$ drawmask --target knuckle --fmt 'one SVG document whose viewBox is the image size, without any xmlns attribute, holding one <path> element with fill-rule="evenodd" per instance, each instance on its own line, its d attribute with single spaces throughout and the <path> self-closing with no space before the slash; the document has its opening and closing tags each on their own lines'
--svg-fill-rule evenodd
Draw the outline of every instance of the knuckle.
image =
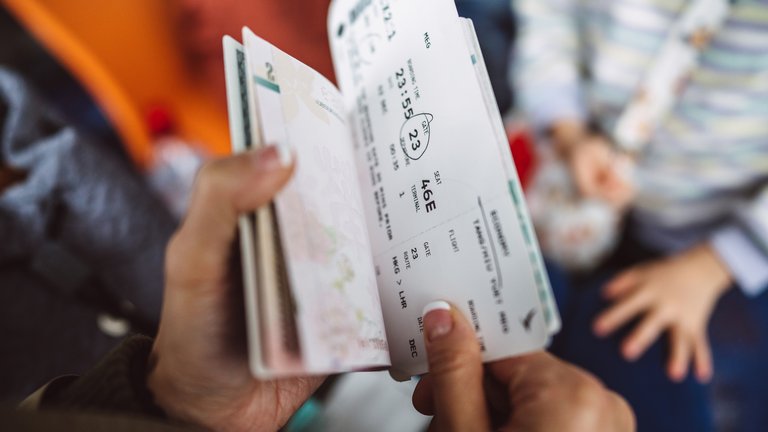
<svg viewBox="0 0 768 432">
<path fill-rule="evenodd" d="M 582 390 L 575 395 L 570 403 L 570 407 L 574 416 L 573 420 L 575 425 L 581 425 L 576 430 L 596 430 L 595 427 L 603 423 L 602 419 L 606 412 L 606 401 L 607 399 L 603 393 L 594 391 L 588 391 Z"/>
<path fill-rule="evenodd" d="M 579 384 L 574 391 L 571 397 L 571 402 L 573 410 L 575 414 L 575 423 L 592 430 L 603 430 L 603 427 L 614 422 L 608 420 L 615 418 L 631 418 L 632 415 L 628 405 L 620 396 L 608 390 L 596 379 L 584 374 L 579 381 Z"/>
<path fill-rule="evenodd" d="M 200 193 L 205 194 L 220 190 L 224 183 L 225 163 L 223 160 L 213 160 L 205 163 L 198 172 L 196 177 L 196 187 Z"/>
<path fill-rule="evenodd" d="M 209 280 L 211 275 L 216 275 L 221 271 L 218 263 L 221 259 L 218 255 L 209 253 L 205 248 L 198 247 L 193 238 L 186 234 L 183 227 L 173 235 L 166 248 L 165 257 L 165 279 L 166 289 L 174 289 L 178 287 L 184 287 L 197 286 Z"/>
<path fill-rule="evenodd" d="M 604 396 L 601 389 L 591 385 L 581 385 L 576 388 L 572 396 L 572 403 L 580 410 L 586 411 L 592 409 L 598 408 L 602 405 Z"/>
<path fill-rule="evenodd" d="M 217 160 L 205 162 L 200 168 L 197 174 L 197 179 L 199 183 L 204 184 L 208 183 L 218 175 L 219 167 L 220 162 Z"/>
<path fill-rule="evenodd" d="M 614 413 L 617 419 L 619 425 L 631 425 L 633 430 L 636 422 L 633 410 L 625 399 L 618 394 L 612 391 L 607 391 L 607 395 L 608 413 Z"/>
<path fill-rule="evenodd" d="M 695 340 L 700 336 L 701 330 L 697 324 L 691 320 L 683 318 L 680 318 L 679 326 L 684 335 L 689 338 Z"/>
<path fill-rule="evenodd" d="M 673 320 L 677 315 L 676 311 L 674 307 L 666 303 L 663 303 L 656 307 L 656 315 L 659 320 L 664 323 L 667 323 Z"/>
<path fill-rule="evenodd" d="M 547 385 L 541 386 L 534 391 L 529 391 L 523 394 L 526 396 L 528 402 L 534 405 L 545 405 L 549 404 L 553 401 L 570 401 L 571 396 L 568 391 L 564 390 L 561 386 L 554 383 L 547 383 Z M 569 403 L 568 408 L 569 409 L 573 408 Z M 578 407 L 577 409 L 573 411 L 578 411 Z"/>
<path fill-rule="evenodd" d="M 588 399 L 600 394 L 604 391 L 604 385 L 594 376 L 582 370 L 578 370 L 575 376 L 578 392 L 577 396 L 582 396 Z"/>
<path fill-rule="evenodd" d="M 656 291 L 653 286 L 647 283 L 642 283 L 637 286 L 640 288 L 637 293 L 638 302 L 643 303 L 649 305 L 654 305 L 658 304 L 658 296 Z"/>
<path fill-rule="evenodd" d="M 687 339 L 691 337 L 691 333 L 684 322 L 676 318 L 670 326 L 670 329 L 675 333 L 680 336 Z"/>
<path fill-rule="evenodd" d="M 565 387 L 570 389 L 571 396 L 576 403 L 583 402 L 590 404 L 595 401 L 596 397 L 601 395 L 606 390 L 603 384 L 598 378 L 586 371 L 578 367 L 566 364 L 564 368 L 557 373 L 552 375 L 550 378 L 551 383 L 560 389 L 565 383 Z"/>
</svg>

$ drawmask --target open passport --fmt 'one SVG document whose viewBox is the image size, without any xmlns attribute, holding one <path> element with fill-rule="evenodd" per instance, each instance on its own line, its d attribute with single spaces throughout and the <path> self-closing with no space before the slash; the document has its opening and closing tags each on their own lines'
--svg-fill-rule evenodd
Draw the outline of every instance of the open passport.
<svg viewBox="0 0 768 432">
<path fill-rule="evenodd" d="M 543 348 L 559 328 L 560 321 L 472 22 L 459 16 L 452 0 L 333 0 L 328 15 L 328 33 L 338 85 L 244 28 L 241 44 L 225 36 L 224 47 L 232 146 L 237 153 L 270 144 L 296 159 L 295 175 L 270 205 L 240 219 L 240 231 L 250 364 L 253 374 L 261 378 L 330 373 L 388 367 L 394 377 L 403 379 L 428 372 L 423 340 L 422 307 L 436 299 L 450 301 L 472 322 L 486 362 Z"/>
</svg>

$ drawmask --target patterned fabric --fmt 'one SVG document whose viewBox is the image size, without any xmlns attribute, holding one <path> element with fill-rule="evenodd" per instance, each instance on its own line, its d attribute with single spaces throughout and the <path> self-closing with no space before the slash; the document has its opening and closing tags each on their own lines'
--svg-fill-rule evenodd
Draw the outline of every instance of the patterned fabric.
<svg viewBox="0 0 768 432">
<path fill-rule="evenodd" d="M 698 67 L 700 54 L 709 44 L 713 35 L 719 31 L 730 11 L 730 2 L 726 0 L 692 0 L 668 31 L 665 40 L 658 49 L 654 60 L 648 67 L 641 82 L 637 86 L 633 97 L 618 120 L 614 134 L 615 141 L 625 149 L 632 152 L 639 152 L 650 139 L 658 124 L 666 118 L 679 97 L 685 90 L 689 77 Z"/>
<path fill-rule="evenodd" d="M 699 241 L 710 240 L 747 293 L 756 294 L 768 281 L 768 219 L 759 216 L 768 213 L 768 199 L 762 198 L 768 192 L 768 0 L 736 0 L 721 29 L 715 33 L 701 54 L 698 66 L 688 79 L 674 107 L 657 129 L 639 159 L 636 175 L 638 194 L 635 210 L 647 224 L 664 230 L 666 237 L 685 232 L 683 237 Z M 657 54 L 668 32 L 689 4 L 689 0 L 518 0 L 516 4 L 520 19 L 516 85 L 521 107 L 537 128 L 544 128 L 555 120 L 567 118 L 595 121 L 602 131 L 613 131 L 619 118 Z M 747 254 L 756 265 L 744 268 L 736 263 Z"/>
</svg>

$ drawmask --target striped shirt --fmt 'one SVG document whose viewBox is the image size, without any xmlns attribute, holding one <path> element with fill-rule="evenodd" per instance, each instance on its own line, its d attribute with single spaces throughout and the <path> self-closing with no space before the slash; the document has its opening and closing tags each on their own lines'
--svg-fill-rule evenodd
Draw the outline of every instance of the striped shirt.
<svg viewBox="0 0 768 432">
<path fill-rule="evenodd" d="M 639 157 L 636 175 L 638 193 L 634 212 L 640 216 L 648 240 L 673 253 L 700 241 L 709 241 L 729 268 L 739 284 L 748 294 L 757 294 L 768 285 L 768 0 L 736 0 L 723 26 L 702 53 L 697 68 L 687 82 L 673 109 L 658 127 L 651 142 Z M 542 128 L 559 119 L 595 120 L 603 131 L 611 131 L 655 57 L 668 31 L 689 4 L 690 0 L 516 0 L 515 5 L 521 20 L 516 60 L 516 87 L 522 110 L 536 126 Z"/>
</svg>

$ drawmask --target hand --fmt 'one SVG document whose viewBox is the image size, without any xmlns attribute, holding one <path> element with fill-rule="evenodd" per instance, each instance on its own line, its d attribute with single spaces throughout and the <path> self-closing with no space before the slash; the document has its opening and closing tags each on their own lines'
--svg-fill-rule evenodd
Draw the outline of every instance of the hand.
<svg viewBox="0 0 768 432">
<path fill-rule="evenodd" d="M 579 191 L 584 197 L 601 199 L 617 209 L 622 210 L 628 206 L 634 196 L 634 191 L 627 177 L 628 172 L 621 172 L 622 169 L 627 170 L 628 166 L 616 152 L 605 138 L 599 135 L 588 135 L 570 149 L 567 160 L 573 177 Z"/>
<path fill-rule="evenodd" d="M 609 335 L 636 317 L 642 315 L 640 322 L 623 342 L 621 350 L 625 358 L 631 361 L 639 358 L 664 330 L 669 330 L 670 354 L 667 365 L 667 373 L 674 382 L 686 378 L 692 357 L 697 378 L 702 382 L 709 381 L 713 372 L 710 348 L 707 335 L 707 325 L 713 309 L 718 299 L 732 284 L 730 273 L 708 245 L 701 245 L 675 257 L 634 267 L 620 274 L 606 285 L 603 291 L 604 297 L 616 303 L 600 314 L 594 323 L 594 332 L 599 336 Z"/>
<path fill-rule="evenodd" d="M 630 203 L 634 195 L 634 190 L 629 180 L 629 160 L 626 156 L 620 155 L 615 151 L 604 136 L 588 132 L 582 122 L 575 120 L 561 120 L 554 123 L 551 128 L 551 137 L 560 158 L 567 162 L 579 192 L 584 197 L 603 200 L 619 211 L 624 210 Z"/>
<path fill-rule="evenodd" d="M 248 364 L 244 332 L 245 328 L 242 290 L 231 283 L 238 278 L 231 274 L 232 253 L 237 233 L 238 216 L 268 203 L 291 176 L 292 167 L 281 166 L 277 152 L 273 147 L 256 152 L 250 152 L 209 163 L 202 169 L 197 178 L 188 214 L 167 248 L 165 297 L 159 330 L 153 350 L 148 385 L 157 403 L 172 417 L 214 430 L 277 430 L 323 381 L 321 377 L 286 379 L 262 382 L 252 378 Z"/>
<path fill-rule="evenodd" d="M 541 352 L 494 362 L 487 365 L 485 380 L 480 349 L 473 328 L 455 308 L 445 309 L 438 308 L 426 313 L 424 318 L 425 342 L 428 356 L 430 373 L 422 378 L 413 395 L 414 406 L 425 415 L 434 415 L 429 431 L 484 431 L 493 430 L 510 431 L 514 430 L 537 431 L 633 431 L 635 422 L 633 414 L 627 403 L 616 394 L 606 389 L 591 375 L 548 354 Z"/>
</svg>

